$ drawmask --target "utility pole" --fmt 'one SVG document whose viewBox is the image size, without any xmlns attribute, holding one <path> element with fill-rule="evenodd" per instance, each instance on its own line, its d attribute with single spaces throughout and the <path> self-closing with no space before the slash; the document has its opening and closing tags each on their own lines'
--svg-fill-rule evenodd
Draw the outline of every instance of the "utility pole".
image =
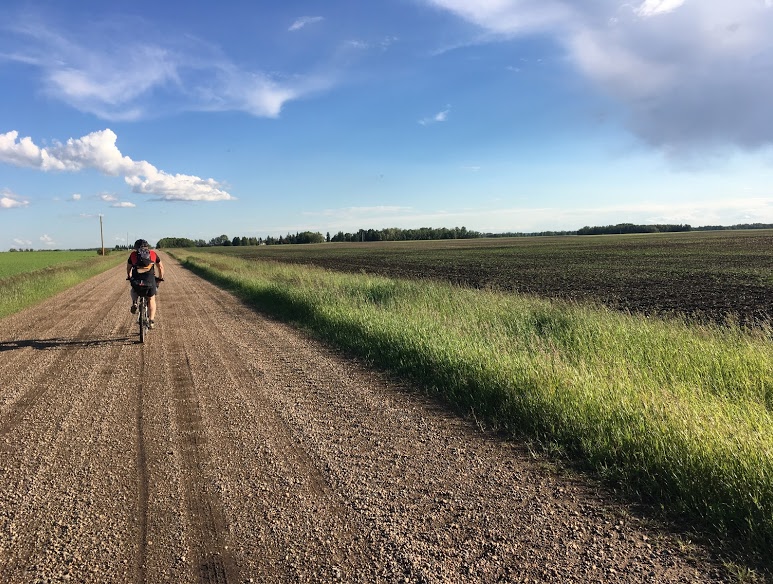
<svg viewBox="0 0 773 584">
<path fill-rule="evenodd" d="M 100 226 L 101 248 L 101 256 L 105 256 L 104 240 L 103 233 L 103 222 L 102 218 L 103 218 L 102 214 L 99 215 L 100 222 Z"/>
</svg>

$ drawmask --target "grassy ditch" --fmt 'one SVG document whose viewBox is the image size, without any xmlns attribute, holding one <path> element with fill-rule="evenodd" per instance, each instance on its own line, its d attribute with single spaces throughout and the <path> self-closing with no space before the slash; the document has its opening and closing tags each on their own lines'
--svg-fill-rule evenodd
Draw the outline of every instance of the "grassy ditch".
<svg viewBox="0 0 773 584">
<path fill-rule="evenodd" d="M 463 411 L 471 411 L 494 426 L 516 434 L 535 437 L 590 465 L 628 494 L 693 520 L 713 534 L 728 534 L 749 548 L 763 551 L 773 548 L 773 348 L 768 327 L 749 332 L 737 327 L 699 326 L 672 320 L 649 319 L 585 305 L 572 305 L 490 291 L 464 289 L 450 285 L 330 272 L 315 268 L 245 260 L 199 252 L 174 252 L 189 269 L 233 291 L 257 307 L 303 327 L 322 338 L 394 372 L 417 381 Z"/>
<path fill-rule="evenodd" d="M 78 256 L 74 259 L 38 268 L 37 264 L 29 264 L 25 272 L 24 266 L 7 266 L 12 275 L 0 279 L 0 318 L 17 312 L 86 280 L 127 260 L 125 254 L 112 254 L 102 257 L 91 251 L 87 256 Z M 35 255 L 42 252 L 20 252 L 8 255 L 12 256 Z M 64 258 L 67 252 L 60 252 Z"/>
</svg>

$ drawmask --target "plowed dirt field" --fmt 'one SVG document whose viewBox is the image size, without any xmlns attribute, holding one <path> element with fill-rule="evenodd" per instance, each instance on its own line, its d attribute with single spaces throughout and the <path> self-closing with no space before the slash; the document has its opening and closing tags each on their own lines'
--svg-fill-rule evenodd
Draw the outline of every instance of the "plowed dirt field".
<svg viewBox="0 0 773 584">
<path fill-rule="evenodd" d="M 530 454 L 524 446 L 491 436 L 404 386 L 330 351 L 297 331 L 244 308 L 236 299 L 189 273 L 168 257 L 166 281 L 160 288 L 158 322 L 145 345 L 139 345 L 122 266 L 96 277 L 78 288 L 79 299 L 69 292 L 0 322 L 0 582 L 232 583 L 271 582 L 717 582 L 723 577 L 707 550 L 669 534 L 617 502 L 603 490 Z"/>
</svg>

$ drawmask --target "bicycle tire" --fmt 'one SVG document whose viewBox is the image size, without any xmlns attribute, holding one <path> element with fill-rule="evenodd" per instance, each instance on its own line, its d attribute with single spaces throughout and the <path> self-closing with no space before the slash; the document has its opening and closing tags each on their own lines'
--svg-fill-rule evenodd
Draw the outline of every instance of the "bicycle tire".
<svg viewBox="0 0 773 584">
<path fill-rule="evenodd" d="M 144 343 L 145 339 L 146 327 L 148 323 L 147 318 L 147 301 L 141 297 L 139 305 L 139 316 L 138 320 L 139 326 L 139 335 L 140 343 Z"/>
</svg>

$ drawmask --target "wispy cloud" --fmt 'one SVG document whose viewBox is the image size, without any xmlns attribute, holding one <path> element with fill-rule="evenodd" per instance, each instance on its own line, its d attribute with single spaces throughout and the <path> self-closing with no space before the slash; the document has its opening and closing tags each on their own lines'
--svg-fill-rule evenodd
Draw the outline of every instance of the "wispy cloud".
<svg viewBox="0 0 773 584">
<path fill-rule="evenodd" d="M 450 110 L 450 105 L 444 110 L 439 112 L 431 116 L 420 119 L 418 122 L 421 125 L 428 125 L 447 121 Z"/>
<path fill-rule="evenodd" d="M 75 172 L 92 169 L 110 176 L 123 176 L 125 181 L 135 193 L 153 195 L 164 201 L 215 201 L 230 200 L 234 198 L 215 179 L 203 179 L 196 176 L 177 174 L 173 175 L 160 170 L 147 161 L 134 161 L 130 157 L 122 155 L 116 145 L 117 136 L 110 128 L 76 139 L 71 138 L 64 144 L 57 142 L 50 147 L 39 148 L 29 137 L 18 138 L 18 131 L 11 131 L 0 135 L 0 161 L 17 166 L 34 168 L 44 171 L 64 171 Z M 109 194 L 103 194 L 99 197 L 106 202 L 115 202 L 116 196 Z"/>
<path fill-rule="evenodd" d="M 25 207 L 29 205 L 29 201 L 23 199 L 18 196 L 12 192 L 6 189 L 4 189 L 0 194 L 0 209 L 9 209 L 16 208 Z"/>
<path fill-rule="evenodd" d="M 111 205 L 112 208 L 133 208 L 137 206 L 134 203 L 126 201 L 121 201 L 123 202 L 116 202 Z"/>
<path fill-rule="evenodd" d="M 219 50 L 190 37 L 173 37 L 152 40 L 116 33 L 117 26 L 93 26 L 87 31 L 69 30 L 67 36 L 40 22 L 26 22 L 5 28 L 0 44 L 0 61 L 13 61 L 39 70 L 43 91 L 50 97 L 63 102 L 80 111 L 111 121 L 133 121 L 183 111 L 242 111 L 258 117 L 277 117 L 286 102 L 329 87 L 333 80 L 321 79 L 320 75 L 274 74 L 239 67 Z M 124 28 L 133 31 L 144 28 L 136 22 Z M 301 27 L 322 17 L 308 17 Z"/>
<path fill-rule="evenodd" d="M 773 1 L 739 0 L 729 3 L 724 0 L 639 0 L 629 3 L 607 0 L 488 0 L 480 2 L 461 0 L 423 0 L 428 4 L 447 10 L 476 25 L 486 34 L 474 36 L 476 42 L 500 41 L 537 34 L 551 37 L 565 49 L 567 60 L 602 92 L 615 99 L 626 109 L 631 130 L 645 141 L 672 154 L 709 150 L 728 145 L 754 149 L 773 144 L 773 118 L 770 114 L 770 104 L 773 100 L 773 76 L 761 74 L 773 67 Z"/>
<path fill-rule="evenodd" d="M 311 24 L 317 23 L 323 21 L 325 17 L 319 16 L 305 16 L 297 18 L 287 30 L 293 32 L 299 30 Z"/>
<path fill-rule="evenodd" d="M 646 0 L 634 11 L 640 16 L 647 17 L 670 12 L 678 8 L 685 3 L 685 0 Z"/>
<path fill-rule="evenodd" d="M 53 238 L 46 234 L 43 234 L 39 239 L 43 244 L 47 246 L 52 247 L 56 245 L 56 243 Z"/>
</svg>

